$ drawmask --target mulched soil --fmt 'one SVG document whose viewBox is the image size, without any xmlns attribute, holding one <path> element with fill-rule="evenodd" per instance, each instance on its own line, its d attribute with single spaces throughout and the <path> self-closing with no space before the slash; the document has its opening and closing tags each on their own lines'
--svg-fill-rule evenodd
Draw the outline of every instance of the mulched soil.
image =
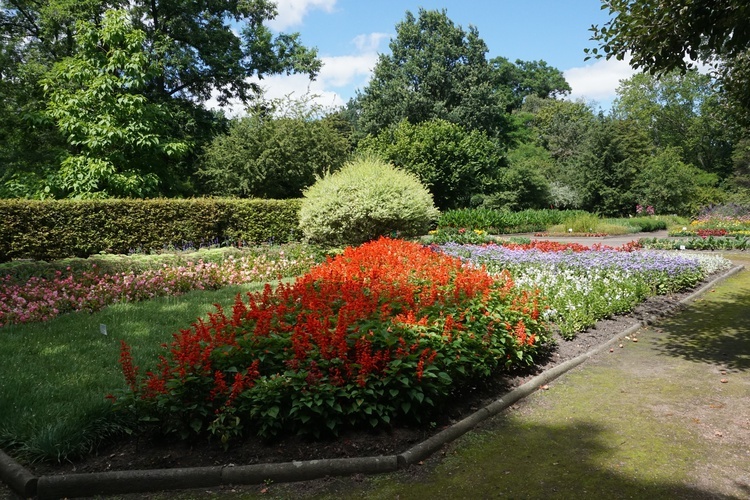
<svg viewBox="0 0 750 500">
<path fill-rule="evenodd" d="M 317 441 L 299 437 L 290 437 L 269 443 L 250 438 L 224 451 L 218 443 L 199 440 L 188 442 L 168 442 L 161 439 L 144 437 L 127 439 L 101 446 L 95 453 L 79 461 L 58 464 L 42 463 L 32 464 L 28 467 L 35 475 L 46 475 L 108 471 L 210 466 L 231 464 L 242 465 L 328 458 L 343 458 L 398 454 L 492 402 L 542 372 L 586 352 L 610 339 L 639 320 L 673 310 L 681 299 L 691 292 L 650 298 L 629 314 L 601 321 L 594 327 L 579 335 L 572 341 L 557 340 L 556 345 L 538 365 L 510 373 L 502 373 L 487 381 L 480 383 L 461 394 L 443 411 L 434 423 L 420 427 L 397 427 L 381 432 L 352 431 L 333 439 Z"/>
</svg>

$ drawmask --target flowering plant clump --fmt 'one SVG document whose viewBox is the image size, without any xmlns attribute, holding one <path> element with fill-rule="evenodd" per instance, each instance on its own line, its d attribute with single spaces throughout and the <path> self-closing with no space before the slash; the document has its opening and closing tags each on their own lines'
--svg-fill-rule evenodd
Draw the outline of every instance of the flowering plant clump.
<svg viewBox="0 0 750 500">
<path fill-rule="evenodd" d="M 560 251 L 559 244 L 541 242 L 537 245 L 499 246 L 446 245 L 441 249 L 450 255 L 459 256 L 485 268 L 490 272 L 511 272 L 518 287 L 536 287 L 549 299 L 551 307 L 545 314 L 556 323 L 562 335 L 569 338 L 603 318 L 619 313 L 627 312 L 649 295 L 672 293 L 693 287 L 709 273 L 716 269 L 717 263 L 707 269 L 694 255 L 676 255 L 653 251 L 634 251 L 626 252 L 604 247 L 590 249 L 580 245 Z M 730 264 L 726 259 L 721 259 L 724 267 Z"/>
<path fill-rule="evenodd" d="M 444 227 L 430 232 L 430 242 L 434 244 L 442 244 L 452 242 L 462 244 L 468 243 L 475 244 L 480 244 L 489 242 L 493 240 L 485 230 L 479 229 L 456 228 L 450 227 Z"/>
<path fill-rule="evenodd" d="M 234 257 L 230 255 L 223 262 L 188 262 L 183 265 L 164 265 L 160 268 L 147 270 L 139 273 L 129 272 L 99 274 L 94 264 L 91 270 L 65 276 L 58 270 L 52 279 L 32 277 L 24 283 L 16 283 L 9 275 L 0 280 L 0 326 L 37 321 L 46 321 L 66 312 L 79 311 L 95 311 L 117 302 L 146 300 L 157 296 L 176 295 L 195 289 L 214 289 L 233 284 L 272 280 L 282 276 L 293 276 L 311 267 L 314 263 L 313 256 L 288 259 L 282 255 L 273 261 L 263 255 Z"/>
<path fill-rule="evenodd" d="M 124 344 L 122 364 L 130 390 L 114 403 L 121 408 L 133 408 L 159 424 L 163 432 L 185 436 L 204 433 L 219 436 L 224 444 L 238 436 L 252 433 L 266 437 L 288 432 L 320 434 L 358 426 L 377 427 L 395 421 L 422 421 L 463 386 L 507 366 L 530 363 L 549 340 L 547 326 L 541 318 L 544 305 L 537 291 L 518 289 L 506 271 L 493 277 L 480 267 L 466 266 L 460 260 L 414 243 L 384 238 L 347 250 L 317 267 L 293 283 L 250 294 L 244 301 L 239 295 L 230 313 L 220 309 L 177 334 L 156 369 L 141 380 Z"/>
<path fill-rule="evenodd" d="M 748 235 L 750 231 L 750 207 L 738 205 L 720 205 L 705 208 L 697 218 L 690 223 L 690 227 L 683 227 L 681 232 L 674 234 L 670 233 L 670 235 L 683 236 L 690 236 L 694 235 L 703 236 L 726 236 Z M 727 231 L 723 234 L 717 234 L 721 230 Z"/>
</svg>

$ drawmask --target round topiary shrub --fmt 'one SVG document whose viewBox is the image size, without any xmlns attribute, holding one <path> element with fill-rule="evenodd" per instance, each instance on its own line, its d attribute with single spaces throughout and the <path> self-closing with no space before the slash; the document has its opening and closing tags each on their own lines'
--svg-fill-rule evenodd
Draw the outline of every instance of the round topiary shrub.
<svg viewBox="0 0 750 500">
<path fill-rule="evenodd" d="M 440 214 L 434 205 L 432 196 L 414 175 L 398 169 L 373 156 L 363 156 L 348 163 L 339 171 L 321 178 L 312 186 L 306 190 L 300 212 L 300 227 L 307 239 L 314 243 L 333 245 L 351 245 L 363 243 L 385 235 L 414 236 L 426 233 Z"/>
</svg>

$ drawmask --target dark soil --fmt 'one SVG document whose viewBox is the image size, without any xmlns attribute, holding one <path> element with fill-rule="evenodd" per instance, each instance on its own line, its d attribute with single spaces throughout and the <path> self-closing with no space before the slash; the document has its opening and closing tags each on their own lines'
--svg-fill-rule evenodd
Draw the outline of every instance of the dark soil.
<svg viewBox="0 0 750 500">
<path fill-rule="evenodd" d="M 572 341 L 557 339 L 556 345 L 538 365 L 510 373 L 502 373 L 488 381 L 479 383 L 460 396 L 431 424 L 420 427 L 396 427 L 382 432 L 352 431 L 335 439 L 316 441 L 299 437 L 290 437 L 267 444 L 251 438 L 224 451 L 218 443 L 205 441 L 173 442 L 142 437 L 123 440 L 100 447 L 96 453 L 79 461 L 58 464 L 40 463 L 29 465 L 30 470 L 37 475 L 46 475 L 124 470 L 211 466 L 232 464 L 239 465 L 331 458 L 344 458 L 398 454 L 490 403 L 542 372 L 588 351 L 593 347 L 602 344 L 640 320 L 672 311 L 688 293 L 654 297 L 641 304 L 630 314 L 600 321 L 596 326 L 580 334 Z"/>
</svg>

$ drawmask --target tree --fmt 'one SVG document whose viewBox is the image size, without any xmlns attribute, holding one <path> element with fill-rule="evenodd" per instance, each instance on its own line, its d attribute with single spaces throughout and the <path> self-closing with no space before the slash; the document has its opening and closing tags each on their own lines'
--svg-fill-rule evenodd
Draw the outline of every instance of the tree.
<svg viewBox="0 0 750 500">
<path fill-rule="evenodd" d="M 634 181 L 645 154 L 634 147 L 639 144 L 626 133 L 628 124 L 609 117 L 602 117 L 587 135 L 581 153 L 570 161 L 574 175 L 573 185 L 581 197 L 581 208 L 608 216 L 619 216 L 631 213 L 636 201 L 632 190 Z"/>
<path fill-rule="evenodd" d="M 637 74 L 626 80 L 621 81 L 613 107 L 613 115 L 619 119 L 631 120 L 651 137 L 653 152 L 669 147 L 681 148 L 684 161 L 709 172 L 714 172 L 725 178 L 732 173 L 732 142 L 714 84 L 710 76 L 691 70 L 683 74 L 675 71 L 658 78 L 648 74 Z"/>
<path fill-rule="evenodd" d="M 551 201 L 550 185 L 548 180 L 549 174 L 554 168 L 554 163 L 546 150 L 533 144 L 523 144 L 507 153 L 507 159 L 508 167 L 500 170 L 497 180 L 492 186 L 484 189 L 490 193 L 482 199 L 482 207 L 518 211 L 528 209 L 536 209 L 548 207 Z"/>
<path fill-rule="evenodd" d="M 530 97 L 524 105 L 523 110 L 534 115 L 529 124 L 538 145 L 547 150 L 558 165 L 563 164 L 580 153 L 589 131 L 595 125 L 597 118 L 589 105 L 582 101 L 575 102 L 559 100 L 542 99 L 535 97 Z"/>
<path fill-rule="evenodd" d="M 541 99 L 553 99 L 567 95 L 572 90 L 561 71 L 548 65 L 545 61 L 528 61 L 516 60 L 514 64 L 504 57 L 496 57 L 489 61 L 494 71 L 494 78 L 495 86 L 498 90 L 507 92 L 505 100 L 508 104 L 506 111 L 511 112 L 520 108 L 527 96 L 535 96 Z"/>
<path fill-rule="evenodd" d="M 456 25 L 447 17 L 446 11 L 431 11 L 420 9 L 417 17 L 407 11 L 405 20 L 396 25 L 396 36 L 390 43 L 391 55 L 381 54 L 375 67 L 371 81 L 363 91 L 357 95 L 357 104 L 353 106 L 357 111 L 361 128 L 366 133 L 375 135 L 390 126 L 394 126 L 405 120 L 412 124 L 439 119 L 459 124 L 467 129 L 484 131 L 491 137 L 502 137 L 509 131 L 503 93 L 497 92 L 493 80 L 493 71 L 486 58 L 487 47 L 473 26 L 467 31 Z"/>
<path fill-rule="evenodd" d="M 437 119 L 414 125 L 404 120 L 396 127 L 384 130 L 377 137 L 369 136 L 359 143 L 360 150 L 377 154 L 398 167 L 414 174 L 431 192 L 438 208 L 442 210 L 469 206 L 473 195 L 492 192 L 501 169 L 504 165 L 502 147 L 484 133 L 476 130 L 469 131 L 456 124 Z"/>
<path fill-rule="evenodd" d="M 129 25 L 126 11 L 108 11 L 98 29 L 93 23 L 79 22 L 76 37 L 77 53 L 58 62 L 42 81 L 48 97 L 47 111 L 69 143 L 72 150 L 62 161 L 56 185 L 74 197 L 97 196 L 121 196 L 140 197 L 157 195 L 160 178 L 158 168 L 164 164 L 161 156 L 180 156 L 185 154 L 190 146 L 186 142 L 174 141 L 160 133 L 170 116 L 163 106 L 149 101 L 143 93 L 146 83 L 158 75 L 158 69 L 142 50 L 145 33 Z"/>
<path fill-rule="evenodd" d="M 694 166 L 681 161 L 679 149 L 673 148 L 667 148 L 649 159 L 638 174 L 634 186 L 634 190 L 639 204 L 653 206 L 658 213 L 686 215 L 693 215 L 703 206 L 716 201 L 716 190 L 712 189 L 716 184 L 718 179 L 716 175 L 704 172 Z"/>
<path fill-rule="evenodd" d="M 257 95 L 259 88 L 250 78 L 279 73 L 300 72 L 314 77 L 321 66 L 315 51 L 300 45 L 298 34 L 279 34 L 274 37 L 264 23 L 276 16 L 275 5 L 269 0 L 210 0 L 205 2 L 145 0 L 105 2 L 90 0 L 75 2 L 56 0 L 41 2 L 26 0 L 0 0 L 0 25 L 5 36 L 0 37 L 0 59 L 10 65 L 0 68 L 0 79 L 8 83 L 6 89 L 0 84 L 0 97 L 24 95 L 41 96 L 32 100 L 12 99 L 9 113 L 21 116 L 29 128 L 39 129 L 40 116 L 48 107 L 45 100 L 54 93 L 50 85 L 46 97 L 39 91 L 41 78 L 63 59 L 79 57 L 77 37 L 91 25 L 101 27 L 107 11 L 120 9 L 126 11 L 132 31 L 144 34 L 139 47 L 153 72 L 136 92 L 151 104 L 160 106 L 166 118 L 160 130 L 163 137 L 174 143 L 192 144 L 193 148 L 186 156 L 161 158 L 167 163 L 154 167 L 168 178 L 161 177 L 158 191 L 163 194 L 190 194 L 196 189 L 192 181 L 197 153 L 215 131 L 221 129 L 225 120 L 221 115 L 206 111 L 203 105 L 214 93 L 221 103 L 234 96 L 249 104 Z M 36 185 L 44 185 L 50 174 L 46 162 L 29 166 L 30 174 L 15 172 L 12 182 L 32 177 Z M 48 150 L 44 157 L 50 157 L 60 141 L 52 135 L 48 141 L 38 141 L 38 148 Z M 39 68 L 28 78 L 15 78 L 25 67 Z M 0 125 L 0 138 L 12 135 L 5 123 Z M 33 192 L 36 187 L 28 187 L 25 192 Z"/>
<path fill-rule="evenodd" d="M 205 179 L 211 193 L 222 196 L 254 197 L 283 199 L 301 197 L 304 189 L 312 185 L 317 178 L 336 171 L 343 165 L 349 155 L 349 141 L 336 129 L 334 120 L 315 116 L 316 108 L 309 108 L 305 102 L 297 102 L 282 112 L 267 107 L 255 109 L 249 116 L 232 121 L 227 134 L 218 136 L 207 146 L 199 174 Z"/>
<path fill-rule="evenodd" d="M 746 77 L 750 71 L 750 4 L 745 0 L 602 0 L 602 9 L 608 9 L 611 19 L 602 26 L 592 26 L 593 39 L 599 46 L 585 51 L 593 57 L 622 60 L 629 56 L 631 66 L 658 75 L 677 70 L 682 72 L 694 67 L 696 62 L 713 64 L 723 82 L 723 87 L 734 89 L 728 94 L 743 111 L 742 116 L 750 122 L 750 86 Z"/>
</svg>

